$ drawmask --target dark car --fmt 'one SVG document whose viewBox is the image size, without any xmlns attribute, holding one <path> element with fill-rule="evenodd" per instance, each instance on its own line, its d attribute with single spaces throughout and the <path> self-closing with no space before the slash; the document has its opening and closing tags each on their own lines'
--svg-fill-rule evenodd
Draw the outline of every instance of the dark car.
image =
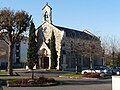
<svg viewBox="0 0 120 90">
<path fill-rule="evenodd" d="M 115 66 L 111 66 L 110 68 L 112 71 L 112 75 L 120 75 L 120 67 Z"/>
</svg>

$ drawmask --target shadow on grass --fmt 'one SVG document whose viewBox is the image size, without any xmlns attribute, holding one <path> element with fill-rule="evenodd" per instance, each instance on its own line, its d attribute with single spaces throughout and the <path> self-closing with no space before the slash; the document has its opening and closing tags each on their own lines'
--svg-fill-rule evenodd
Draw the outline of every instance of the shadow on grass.
<svg viewBox="0 0 120 90">
<path fill-rule="evenodd" d="M 13 75 L 7 75 L 7 72 L 5 73 L 0 74 L 0 76 L 21 76 L 16 72 L 15 71 Z"/>
</svg>

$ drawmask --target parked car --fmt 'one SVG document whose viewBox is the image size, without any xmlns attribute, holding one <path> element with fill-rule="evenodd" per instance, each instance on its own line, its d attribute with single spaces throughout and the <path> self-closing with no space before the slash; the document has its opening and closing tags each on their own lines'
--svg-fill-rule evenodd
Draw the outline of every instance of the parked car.
<svg viewBox="0 0 120 90">
<path fill-rule="evenodd" d="M 120 67 L 115 66 L 111 66 L 110 68 L 112 71 L 112 75 L 120 75 Z"/>
<path fill-rule="evenodd" d="M 101 67 L 96 67 L 95 70 L 96 72 L 105 74 L 106 75 L 112 75 L 112 71 L 109 67 L 105 66 L 99 66 Z"/>
<path fill-rule="evenodd" d="M 93 69 L 85 69 L 87 70 L 82 70 L 81 74 L 90 73 L 95 73 L 95 70 Z"/>
<path fill-rule="evenodd" d="M 90 73 L 102 73 L 106 75 L 112 75 L 112 70 L 111 72 L 110 68 L 102 66 L 98 67 L 92 69 L 82 70 L 81 74 Z"/>
</svg>

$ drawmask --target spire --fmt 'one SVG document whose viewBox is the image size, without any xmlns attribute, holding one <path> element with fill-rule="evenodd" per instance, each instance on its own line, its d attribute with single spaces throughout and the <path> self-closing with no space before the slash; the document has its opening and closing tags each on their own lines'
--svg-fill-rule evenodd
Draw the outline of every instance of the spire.
<svg viewBox="0 0 120 90">
<path fill-rule="evenodd" d="M 46 2 L 47 7 L 48 6 L 48 2 Z"/>
<path fill-rule="evenodd" d="M 47 1 L 45 5 L 42 9 L 42 10 L 47 6 L 51 9 L 52 9 L 49 5 Z"/>
</svg>

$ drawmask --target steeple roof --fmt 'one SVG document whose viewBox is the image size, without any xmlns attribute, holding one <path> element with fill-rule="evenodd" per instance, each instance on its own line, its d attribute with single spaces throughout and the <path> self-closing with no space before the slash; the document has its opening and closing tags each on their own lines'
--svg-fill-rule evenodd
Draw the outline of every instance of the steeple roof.
<svg viewBox="0 0 120 90">
<path fill-rule="evenodd" d="M 48 4 L 48 2 L 46 2 L 46 4 L 42 9 L 42 10 L 47 6 L 51 9 L 52 9 Z"/>
</svg>

